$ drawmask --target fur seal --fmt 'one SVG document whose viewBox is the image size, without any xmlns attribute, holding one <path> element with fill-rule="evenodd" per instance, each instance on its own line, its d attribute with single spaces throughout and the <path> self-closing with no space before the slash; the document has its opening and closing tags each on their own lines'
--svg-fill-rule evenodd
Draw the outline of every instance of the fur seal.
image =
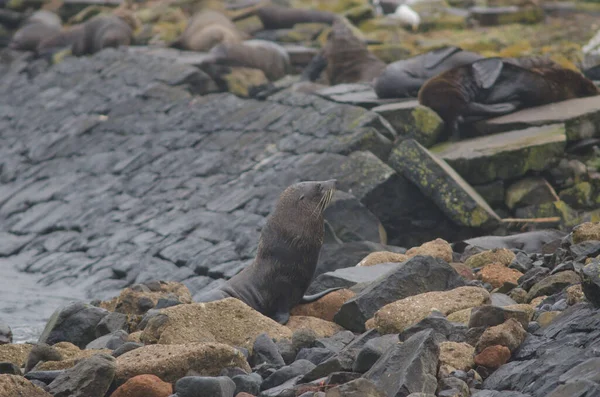
<svg viewBox="0 0 600 397">
<path fill-rule="evenodd" d="M 292 8 L 273 5 L 268 5 L 260 8 L 256 12 L 256 14 L 261 21 L 265 29 L 269 30 L 274 29 L 288 29 L 299 23 L 322 23 L 331 25 L 337 17 L 334 13 L 322 11 L 305 9 Z"/>
<path fill-rule="evenodd" d="M 60 18 L 55 13 L 45 10 L 39 10 L 32 14 L 18 30 L 14 33 L 8 46 L 14 50 L 35 52 L 40 42 L 48 37 L 59 33 L 62 27 Z"/>
<path fill-rule="evenodd" d="M 216 45 L 220 43 L 232 44 L 241 42 L 243 38 L 241 33 L 233 22 L 224 15 L 219 12 L 212 10 L 203 10 L 193 15 L 183 32 L 175 41 L 170 44 L 170 47 L 187 50 L 202 52 L 206 52 L 212 49 Z"/>
<path fill-rule="evenodd" d="M 321 68 L 323 63 L 327 63 L 325 67 L 327 75 L 330 85 L 334 85 L 347 83 L 370 82 L 381 74 L 384 69 L 386 64 L 369 51 L 366 44 L 353 34 L 352 30 L 348 27 L 343 19 L 337 18 L 333 24 L 332 28 L 322 52 L 322 58 L 327 62 L 321 62 Z"/>
<path fill-rule="evenodd" d="M 133 36 L 133 29 L 125 20 L 118 16 L 112 15 L 98 15 L 81 24 L 76 25 L 65 29 L 53 36 L 41 42 L 38 47 L 38 54 L 45 55 L 61 48 L 70 47 L 72 54 L 76 56 L 89 55 L 96 53 L 104 48 L 111 47 L 126 46 L 130 44 Z"/>
<path fill-rule="evenodd" d="M 374 88 L 375 92 L 379 98 L 393 98 L 416 97 L 419 90 L 425 81 L 443 72 L 459 66 L 471 63 L 484 57 L 476 53 L 462 50 L 460 47 L 452 46 L 447 46 L 403 60 L 397 61 L 389 64 L 375 81 Z"/>
<path fill-rule="evenodd" d="M 526 60 L 495 58 L 486 58 L 444 72 L 428 80 L 422 87 L 418 95 L 419 102 L 437 112 L 455 137 L 458 133 L 458 123 L 469 122 L 510 113 L 522 108 L 533 107 L 574 98 L 598 95 L 598 90 L 593 83 L 578 72 L 555 65 L 542 67 L 544 60 Z M 521 66 L 519 64 L 534 66 L 531 70 Z"/>
<path fill-rule="evenodd" d="M 262 70 L 267 78 L 272 81 L 278 80 L 288 74 L 291 68 L 291 64 L 289 56 L 285 49 L 279 45 L 275 43 L 263 40 L 254 39 L 238 43 L 227 44 L 223 43 L 216 45 L 209 53 L 210 57 L 208 63 L 213 62 L 222 65 L 248 67 Z"/>
<path fill-rule="evenodd" d="M 331 289 L 309 296 L 303 296 L 312 280 L 316 268 L 324 234 L 324 223 L 323 212 L 333 197 L 336 180 L 327 181 L 300 182 L 287 187 L 280 196 L 275 208 L 268 218 L 260 236 L 257 253 L 254 262 L 221 286 L 207 292 L 195 300 L 199 302 L 209 302 L 230 297 L 237 298 L 264 315 L 269 317 L 282 324 L 288 323 L 291 308 L 302 302 L 311 302 L 335 290 Z"/>
</svg>

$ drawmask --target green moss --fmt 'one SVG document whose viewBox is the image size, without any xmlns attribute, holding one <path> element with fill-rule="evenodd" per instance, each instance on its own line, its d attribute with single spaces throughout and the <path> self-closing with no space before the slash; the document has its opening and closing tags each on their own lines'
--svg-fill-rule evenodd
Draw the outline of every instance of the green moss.
<svg viewBox="0 0 600 397">
<path fill-rule="evenodd" d="M 592 185 L 588 182 L 581 182 L 576 184 L 572 187 L 561 191 L 559 195 L 560 199 L 572 207 L 581 209 L 590 208 L 593 206 L 593 192 Z"/>
<path fill-rule="evenodd" d="M 52 63 L 55 64 L 61 63 L 65 58 L 72 55 L 71 49 L 67 49 L 60 51 L 53 54 L 52 59 Z"/>
<path fill-rule="evenodd" d="M 543 9 L 539 7 L 534 6 L 532 7 L 522 7 L 517 13 L 513 13 L 498 15 L 497 20 L 499 24 L 508 24 L 515 23 L 530 24 L 534 24 L 542 21 L 544 17 L 544 13 Z"/>
</svg>

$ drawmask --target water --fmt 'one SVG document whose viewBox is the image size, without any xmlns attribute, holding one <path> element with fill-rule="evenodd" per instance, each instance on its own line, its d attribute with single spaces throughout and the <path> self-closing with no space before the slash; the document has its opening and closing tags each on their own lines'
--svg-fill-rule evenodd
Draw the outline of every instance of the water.
<svg viewBox="0 0 600 397">
<path fill-rule="evenodd" d="M 85 292 L 71 286 L 56 284 L 49 286 L 38 284 L 38 280 L 44 275 L 19 272 L 13 263 L 7 259 L 0 258 L 0 323 L 10 326 L 13 332 L 14 342 L 37 341 L 48 319 L 56 309 L 72 301 L 85 300 Z"/>
</svg>

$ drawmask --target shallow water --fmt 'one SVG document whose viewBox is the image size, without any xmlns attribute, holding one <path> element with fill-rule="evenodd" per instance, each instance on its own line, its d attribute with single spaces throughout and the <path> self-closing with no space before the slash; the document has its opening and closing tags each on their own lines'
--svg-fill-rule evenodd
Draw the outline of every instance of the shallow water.
<svg viewBox="0 0 600 397">
<path fill-rule="evenodd" d="M 43 275 L 19 272 L 12 262 L 6 259 L 0 259 L 0 323 L 10 326 L 13 332 L 14 342 L 37 341 L 48 319 L 56 309 L 71 301 L 84 300 L 84 292 L 70 286 L 55 284 L 51 286 L 46 286 L 36 283 Z"/>
</svg>

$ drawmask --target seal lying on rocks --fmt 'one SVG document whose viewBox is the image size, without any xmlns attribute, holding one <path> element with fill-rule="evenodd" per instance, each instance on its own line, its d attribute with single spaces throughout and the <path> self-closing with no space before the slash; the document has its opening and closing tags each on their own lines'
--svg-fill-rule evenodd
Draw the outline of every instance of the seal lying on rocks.
<svg viewBox="0 0 600 397">
<path fill-rule="evenodd" d="M 32 14 L 18 30 L 13 35 L 9 44 L 9 48 L 22 51 L 35 51 L 41 41 L 60 32 L 61 30 L 61 20 L 56 14 L 46 10 L 39 10 Z"/>
<path fill-rule="evenodd" d="M 326 72 L 330 85 L 349 83 L 370 82 L 379 76 L 386 66 L 386 64 L 369 51 L 366 44 L 352 33 L 352 31 L 343 19 L 339 18 L 334 22 L 326 43 L 322 51 L 314 57 L 303 74 L 303 78 L 312 81 L 316 80 L 324 69 Z"/>
<path fill-rule="evenodd" d="M 175 41 L 170 44 L 170 47 L 187 50 L 205 52 L 210 50 L 216 45 L 220 43 L 227 43 L 229 44 L 242 42 L 243 36 L 232 21 L 224 15 L 214 10 L 203 10 L 193 15 L 189 21 L 184 31 Z"/>
<path fill-rule="evenodd" d="M 258 69 L 262 70 L 267 78 L 272 81 L 277 80 L 285 76 L 289 71 L 291 67 L 290 59 L 288 54 L 283 47 L 275 43 L 263 40 L 248 40 L 241 43 L 223 43 L 216 46 L 209 52 L 210 58 L 205 62 L 209 63 L 213 62 L 218 64 L 230 66 L 238 66 Z"/>
<path fill-rule="evenodd" d="M 324 236 L 324 223 L 323 212 L 333 197 L 336 180 L 315 182 L 301 182 L 290 186 L 282 193 L 274 210 L 269 217 L 261 233 L 256 257 L 253 263 L 222 285 L 201 295 L 196 301 L 207 302 L 233 297 L 242 301 L 259 312 L 283 324 L 287 323 L 292 308 L 301 302 L 310 302 L 320 298 L 336 289 L 331 289 L 309 296 L 303 296 L 313 278 Z"/>
<path fill-rule="evenodd" d="M 76 56 L 89 55 L 93 54 L 107 47 L 117 47 L 121 45 L 126 46 L 130 44 L 133 36 L 133 31 L 131 26 L 125 20 L 118 16 L 112 15 L 98 15 L 83 23 L 66 29 L 51 37 L 41 42 L 38 47 L 38 54 L 43 55 L 65 47 L 70 47 L 72 54 Z"/>
<path fill-rule="evenodd" d="M 337 17 L 334 13 L 315 10 L 292 8 L 272 5 L 269 5 L 259 8 L 256 12 L 265 29 L 284 29 L 293 28 L 294 25 L 298 23 L 322 23 L 331 25 Z"/>
<path fill-rule="evenodd" d="M 374 88 L 375 92 L 379 98 L 392 98 L 417 97 L 418 92 L 425 81 L 443 72 L 462 65 L 469 64 L 484 57 L 476 53 L 462 50 L 460 47 L 452 46 L 447 46 L 403 60 L 397 61 L 389 64 L 375 81 Z"/>
<path fill-rule="evenodd" d="M 538 106 L 574 98 L 598 95 L 598 90 L 593 83 L 578 72 L 555 65 L 536 67 L 544 60 L 521 61 L 523 65 L 535 67 L 529 68 L 519 66 L 519 60 L 498 58 L 486 58 L 444 72 L 426 82 L 418 93 L 419 102 L 437 112 L 456 137 L 459 122 L 472 121 L 507 114 L 523 108 Z"/>
</svg>

